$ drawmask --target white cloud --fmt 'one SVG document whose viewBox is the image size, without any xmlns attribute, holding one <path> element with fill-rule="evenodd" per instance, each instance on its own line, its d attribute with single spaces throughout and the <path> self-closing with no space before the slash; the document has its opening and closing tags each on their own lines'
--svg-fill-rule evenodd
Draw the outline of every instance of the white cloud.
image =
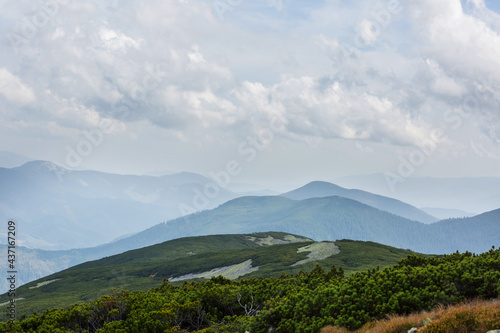
<svg viewBox="0 0 500 333">
<path fill-rule="evenodd" d="M 478 9 L 485 9 L 486 7 L 484 0 L 467 0 L 468 3 L 473 3 L 474 6 Z"/>
<path fill-rule="evenodd" d="M 22 106 L 34 103 L 36 99 L 33 89 L 29 86 L 22 82 L 21 78 L 12 74 L 8 69 L 4 68 L 0 68 L 0 93 L 5 99 L 18 105 Z"/>
<path fill-rule="evenodd" d="M 140 48 L 140 42 L 136 41 L 122 33 L 109 29 L 103 27 L 99 31 L 99 35 L 102 41 L 105 48 L 111 51 L 125 51 L 129 48 L 133 48 L 138 49 Z"/>
<path fill-rule="evenodd" d="M 116 128 L 123 130 L 141 124 L 183 142 L 195 142 L 200 145 L 244 139 L 247 135 L 259 133 L 272 117 L 278 117 L 286 128 L 278 135 L 287 141 L 319 144 L 331 140 L 360 141 L 362 147 L 380 143 L 389 146 L 419 146 L 435 128 L 450 127 L 443 119 L 444 111 L 461 109 L 466 98 L 487 90 L 489 95 L 481 95 L 478 112 L 472 124 L 485 132 L 497 133 L 488 139 L 495 142 L 498 135 L 500 88 L 489 78 L 500 78 L 500 38 L 497 14 L 486 9 L 482 0 L 473 0 L 474 12 L 464 12 L 459 0 L 441 0 L 401 1 L 402 12 L 391 16 L 390 22 L 381 29 L 371 15 L 386 7 L 384 2 L 354 2 L 341 4 L 337 1 L 296 3 L 271 0 L 257 4 L 243 3 L 227 13 L 224 22 L 220 21 L 210 2 L 195 1 L 154 0 L 146 2 L 131 1 L 101 8 L 93 1 L 68 3 L 51 23 L 39 29 L 36 35 L 20 49 L 20 57 L 8 48 L 0 49 L 5 68 L 0 69 L 0 96 L 16 106 L 12 112 L 23 116 L 24 123 L 15 123 L 19 129 L 46 123 L 47 132 L 73 140 L 76 131 L 94 127 L 102 119 L 115 118 Z M 14 26 L 34 8 L 2 4 L 1 8 Z M 450 151 L 453 144 L 469 147 L 470 138 L 477 133 L 464 126 L 462 135 L 450 136 Z M 147 147 L 147 129 L 141 135 L 129 134 Z M 357 48 L 354 41 L 360 33 L 366 43 Z M 121 114 L 114 109 L 118 104 L 129 112 Z M 483 81 L 492 82 L 485 89 Z"/>
<path fill-rule="evenodd" d="M 359 28 L 364 41 L 366 44 L 371 45 L 375 43 L 378 37 L 379 32 L 374 29 L 372 22 L 366 19 L 362 19 L 364 20 L 359 24 Z"/>
<path fill-rule="evenodd" d="M 189 59 L 195 64 L 197 64 L 206 63 L 206 62 L 202 55 L 197 46 L 193 46 L 193 51 L 189 53 L 188 54 Z"/>
</svg>

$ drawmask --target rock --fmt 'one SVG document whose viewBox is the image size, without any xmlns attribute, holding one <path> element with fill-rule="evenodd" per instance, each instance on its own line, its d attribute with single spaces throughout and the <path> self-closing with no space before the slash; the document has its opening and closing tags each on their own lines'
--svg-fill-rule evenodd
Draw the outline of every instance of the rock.
<svg viewBox="0 0 500 333">
<path fill-rule="evenodd" d="M 500 333 L 500 329 L 496 329 L 498 330 L 491 330 L 486 333 Z"/>
<path fill-rule="evenodd" d="M 432 322 L 432 319 L 428 318 L 426 318 L 426 319 L 422 321 L 422 326 L 424 326 Z"/>
<path fill-rule="evenodd" d="M 413 333 L 418 331 L 418 329 L 414 327 L 409 330 L 405 332 L 407 333 Z"/>
</svg>

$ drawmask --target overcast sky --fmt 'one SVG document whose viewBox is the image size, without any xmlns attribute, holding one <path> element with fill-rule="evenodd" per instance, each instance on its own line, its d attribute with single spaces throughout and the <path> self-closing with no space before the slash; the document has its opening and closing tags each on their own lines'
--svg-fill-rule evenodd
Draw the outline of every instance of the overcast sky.
<svg viewBox="0 0 500 333">
<path fill-rule="evenodd" d="M 20 1 L 0 0 L 0 150 L 15 152 L 36 159 L 50 160 L 70 169 L 95 169 L 109 172 L 142 174 L 157 170 L 188 171 L 206 174 L 232 168 L 234 182 L 297 183 L 356 174 L 383 173 L 395 176 L 500 176 L 500 3 L 496 0 L 403 0 L 399 1 L 197 0 L 83 0 Z"/>
</svg>

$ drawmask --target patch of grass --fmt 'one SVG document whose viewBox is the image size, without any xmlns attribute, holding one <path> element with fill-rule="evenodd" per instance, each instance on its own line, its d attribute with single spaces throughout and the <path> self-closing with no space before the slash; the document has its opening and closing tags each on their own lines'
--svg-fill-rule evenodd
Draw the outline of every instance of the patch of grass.
<svg viewBox="0 0 500 333">
<path fill-rule="evenodd" d="M 440 306 L 429 312 L 425 311 L 404 316 L 393 315 L 389 315 L 387 319 L 371 322 L 365 325 L 353 333 L 398 333 L 405 332 L 414 327 L 418 328 L 418 332 L 425 333 L 484 333 L 489 330 L 500 329 L 500 299 L 487 301 L 481 300 L 477 300 L 448 307 Z M 328 326 L 322 329 L 319 333 L 347 333 L 351 331 L 343 328 Z"/>
</svg>

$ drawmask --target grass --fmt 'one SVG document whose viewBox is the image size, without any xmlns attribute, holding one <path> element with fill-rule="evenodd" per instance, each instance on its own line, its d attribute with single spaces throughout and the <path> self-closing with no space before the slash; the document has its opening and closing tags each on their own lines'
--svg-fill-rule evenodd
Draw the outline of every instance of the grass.
<svg viewBox="0 0 500 333">
<path fill-rule="evenodd" d="M 413 327 L 418 328 L 418 332 L 427 333 L 485 333 L 490 330 L 500 329 L 500 299 L 486 301 L 484 300 L 476 300 L 448 307 L 440 306 L 429 312 L 425 311 L 404 316 L 390 315 L 387 319 L 372 322 L 367 324 L 360 329 L 355 331 L 355 333 L 398 333 L 405 332 Z M 320 333 L 349 333 L 348 329 L 328 326 L 322 329 Z"/>
<path fill-rule="evenodd" d="M 311 271 L 318 263 L 327 271 L 333 266 L 342 266 L 347 275 L 379 266 L 382 268 L 393 265 L 408 255 L 412 251 L 398 249 L 371 242 L 343 240 L 335 242 L 341 252 L 325 259 L 314 261 L 291 267 L 294 263 L 306 259 L 309 252 L 296 253 L 298 249 L 313 244 L 309 239 L 302 242 L 267 246 L 258 245 L 259 240 L 266 239 L 270 236 L 276 239 L 284 240 L 288 234 L 267 232 L 244 235 L 219 235 L 178 239 L 81 264 L 30 283 L 18 288 L 17 295 L 26 299 L 17 302 L 17 313 L 30 315 L 34 311 L 40 312 L 48 308 L 61 307 L 68 307 L 72 304 L 92 300 L 109 293 L 112 288 L 134 291 L 145 291 L 162 284 L 163 278 L 177 277 L 192 273 L 202 273 L 215 268 L 240 264 L 252 258 L 252 267 L 260 267 L 257 271 L 239 278 L 249 278 L 279 277 L 282 273 L 297 274 L 300 270 Z M 0 304 L 9 299 L 3 294 L 0 298 Z M 49 284 L 43 282 L 59 279 Z M 30 288 L 38 285 L 38 288 Z"/>
</svg>

